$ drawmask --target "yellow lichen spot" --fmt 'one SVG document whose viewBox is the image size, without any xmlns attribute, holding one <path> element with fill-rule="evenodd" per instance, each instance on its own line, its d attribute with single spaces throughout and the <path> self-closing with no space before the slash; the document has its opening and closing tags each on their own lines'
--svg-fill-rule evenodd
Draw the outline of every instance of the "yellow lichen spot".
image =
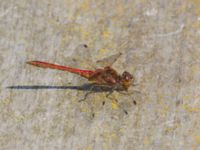
<svg viewBox="0 0 200 150">
<path fill-rule="evenodd" d="M 197 21 L 192 23 L 192 28 L 199 29 L 200 27 L 200 21 Z"/>
<path fill-rule="evenodd" d="M 90 0 L 85 0 L 80 6 L 80 8 L 85 10 L 89 8 L 91 7 L 89 7 L 90 5 Z"/>
<path fill-rule="evenodd" d="M 179 126 L 178 122 L 177 124 L 176 122 L 174 125 L 165 129 L 166 134 L 167 133 L 171 133 L 175 131 Z"/>
<path fill-rule="evenodd" d="M 163 109 L 166 111 L 169 111 L 170 107 L 169 106 L 165 106 Z"/>
<path fill-rule="evenodd" d="M 25 118 L 23 115 L 18 115 L 14 114 L 13 117 L 17 122 L 20 122 L 26 119 Z"/>
<path fill-rule="evenodd" d="M 88 109 L 84 108 L 79 109 L 82 111 L 80 112 L 88 112 Z"/>
<path fill-rule="evenodd" d="M 190 100 L 191 96 L 187 95 L 184 95 L 183 98 L 183 100 Z"/>
<path fill-rule="evenodd" d="M 163 115 L 167 115 L 168 110 L 169 112 L 169 107 L 167 106 L 163 106 L 160 108 L 162 108 L 160 113 Z"/>
<path fill-rule="evenodd" d="M 91 31 L 90 30 L 86 30 L 82 27 L 79 27 L 79 31 L 81 35 L 81 38 L 85 40 L 91 39 Z"/>
<path fill-rule="evenodd" d="M 195 99 L 200 99 L 200 95 L 199 95 L 195 97 L 197 98 Z"/>
<path fill-rule="evenodd" d="M 11 99 L 6 99 L 2 101 L 1 102 L 0 104 L 7 105 L 8 105 L 13 102 L 12 101 Z"/>
<path fill-rule="evenodd" d="M 139 2 L 142 4 L 146 4 L 147 2 L 147 0 L 140 0 Z"/>
<path fill-rule="evenodd" d="M 103 48 L 102 48 L 100 49 L 99 49 L 98 53 L 101 55 L 106 53 L 108 50 Z"/>
<path fill-rule="evenodd" d="M 198 107 L 191 107 L 186 104 L 182 106 L 184 107 L 183 108 L 187 111 L 191 113 L 196 113 L 200 112 L 200 108 Z"/>
<path fill-rule="evenodd" d="M 150 142 L 149 138 L 145 137 L 144 140 L 144 145 L 149 145 L 150 143 Z"/>
<path fill-rule="evenodd" d="M 107 30 L 106 29 L 103 33 L 103 37 L 105 38 L 109 38 L 110 36 L 110 32 Z"/>
<path fill-rule="evenodd" d="M 188 107 L 187 111 L 188 110 L 190 112 L 200 112 L 200 108 L 194 107 Z"/>
<path fill-rule="evenodd" d="M 118 109 L 119 106 L 118 106 L 117 102 L 113 101 L 112 104 L 112 109 Z"/>
<path fill-rule="evenodd" d="M 112 139 L 117 137 L 118 136 L 114 133 L 111 133 L 110 135 L 110 139 L 111 137 Z"/>
<path fill-rule="evenodd" d="M 105 138 L 110 139 L 116 138 L 118 136 L 114 133 L 106 132 L 104 135 Z"/>
<path fill-rule="evenodd" d="M 191 69 L 193 73 L 199 72 L 200 68 L 199 70 L 199 66 L 192 66 Z"/>
<path fill-rule="evenodd" d="M 119 132 L 122 133 L 124 133 L 125 130 L 122 128 L 120 128 Z"/>
<path fill-rule="evenodd" d="M 87 150 L 91 150 L 89 146 L 85 149 Z"/>
<path fill-rule="evenodd" d="M 160 99 L 161 101 L 164 97 L 164 95 L 159 92 L 157 95 L 157 99 L 159 100 L 160 103 Z"/>
<path fill-rule="evenodd" d="M 88 38 L 90 35 L 91 34 L 87 31 L 81 30 L 81 31 L 83 38 Z"/>
<path fill-rule="evenodd" d="M 200 144 L 200 135 L 198 135 L 194 137 L 195 141 L 199 144 Z"/>
</svg>

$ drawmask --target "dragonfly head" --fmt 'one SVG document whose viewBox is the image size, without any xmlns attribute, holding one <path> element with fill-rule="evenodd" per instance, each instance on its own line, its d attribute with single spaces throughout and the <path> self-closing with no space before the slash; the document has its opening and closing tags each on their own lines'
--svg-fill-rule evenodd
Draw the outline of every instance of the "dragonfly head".
<svg viewBox="0 0 200 150">
<path fill-rule="evenodd" d="M 124 89 L 127 90 L 128 90 L 128 89 L 132 84 L 134 80 L 134 78 L 129 72 L 125 71 L 124 71 L 122 75 L 121 81 L 123 82 L 121 82 Z"/>
</svg>

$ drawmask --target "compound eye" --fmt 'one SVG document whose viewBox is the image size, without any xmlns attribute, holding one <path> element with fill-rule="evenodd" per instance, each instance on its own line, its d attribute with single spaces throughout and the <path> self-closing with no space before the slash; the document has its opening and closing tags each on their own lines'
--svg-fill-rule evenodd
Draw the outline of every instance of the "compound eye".
<svg viewBox="0 0 200 150">
<path fill-rule="evenodd" d="M 133 78 L 133 76 L 129 73 L 125 71 L 122 75 L 122 77 L 126 80 L 134 79 Z"/>
</svg>

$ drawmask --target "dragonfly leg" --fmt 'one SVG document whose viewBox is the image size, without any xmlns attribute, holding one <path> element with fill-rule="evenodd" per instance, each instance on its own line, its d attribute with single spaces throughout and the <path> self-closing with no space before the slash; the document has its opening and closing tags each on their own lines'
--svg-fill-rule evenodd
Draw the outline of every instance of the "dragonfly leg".
<svg viewBox="0 0 200 150">
<path fill-rule="evenodd" d="M 93 93 L 94 92 L 91 91 L 87 92 L 84 96 L 84 98 L 79 100 L 79 102 L 85 101 L 89 95 Z"/>
<path fill-rule="evenodd" d="M 106 98 L 108 98 L 114 91 L 114 89 L 112 88 L 110 89 L 109 90 L 107 94 L 106 93 Z M 105 101 L 103 101 L 102 103 L 103 107 L 105 105 Z"/>
<path fill-rule="evenodd" d="M 79 100 L 79 102 L 85 101 L 90 94 L 94 93 L 95 92 L 91 90 L 93 90 L 95 86 L 93 85 L 92 85 L 89 90 L 84 96 L 84 98 Z"/>
<path fill-rule="evenodd" d="M 112 87 L 108 92 L 108 94 L 106 94 L 107 99 L 116 89 L 117 91 L 117 87 Z"/>
<path fill-rule="evenodd" d="M 112 88 L 108 93 L 109 94 L 106 94 L 107 99 L 114 91 Z"/>
</svg>

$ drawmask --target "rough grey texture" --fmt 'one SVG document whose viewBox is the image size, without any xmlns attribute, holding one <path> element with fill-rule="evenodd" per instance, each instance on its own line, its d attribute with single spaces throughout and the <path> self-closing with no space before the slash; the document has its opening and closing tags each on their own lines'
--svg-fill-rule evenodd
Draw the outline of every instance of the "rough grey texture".
<svg viewBox="0 0 200 150">
<path fill-rule="evenodd" d="M 152 1 L 140 0 L 111 0 L 107 1 L 77 0 L 58 0 L 54 1 L 40 0 L 0 0 L 0 60 L 1 68 L 0 81 L 1 85 L 0 94 L 0 150 L 17 149 L 23 150 L 34 149 L 39 149 L 103 150 L 142 150 L 146 149 L 159 150 L 179 150 L 200 149 L 200 59 L 200 0 L 156 0 Z M 85 91 L 73 90 L 65 87 L 80 85 L 87 81 L 69 73 L 52 70 L 46 70 L 30 66 L 24 63 L 28 60 L 42 60 L 65 65 L 75 65 L 79 63 L 70 63 L 70 58 L 77 57 L 80 61 L 79 65 L 83 68 L 92 67 L 89 65 L 80 59 L 87 59 L 84 54 L 89 53 L 94 61 L 118 52 L 124 53 L 113 66 L 120 72 L 127 70 L 131 72 L 139 85 L 130 89 L 131 95 L 123 95 L 116 92 L 110 97 L 118 100 L 118 104 L 113 100 L 106 98 L 104 93 L 91 94 L 85 102 L 79 103 L 78 100 L 84 96 Z M 76 51 L 80 44 L 88 44 L 90 51 Z M 30 89 L 8 89 L 7 86 L 22 86 Z M 122 107 L 128 111 L 128 116 L 123 112 Z M 34 85 L 41 86 L 34 90 Z M 137 105 L 132 104 L 134 99 Z M 134 90 L 140 91 L 140 93 L 134 92 Z M 102 106 L 103 101 L 107 102 Z"/>
</svg>

